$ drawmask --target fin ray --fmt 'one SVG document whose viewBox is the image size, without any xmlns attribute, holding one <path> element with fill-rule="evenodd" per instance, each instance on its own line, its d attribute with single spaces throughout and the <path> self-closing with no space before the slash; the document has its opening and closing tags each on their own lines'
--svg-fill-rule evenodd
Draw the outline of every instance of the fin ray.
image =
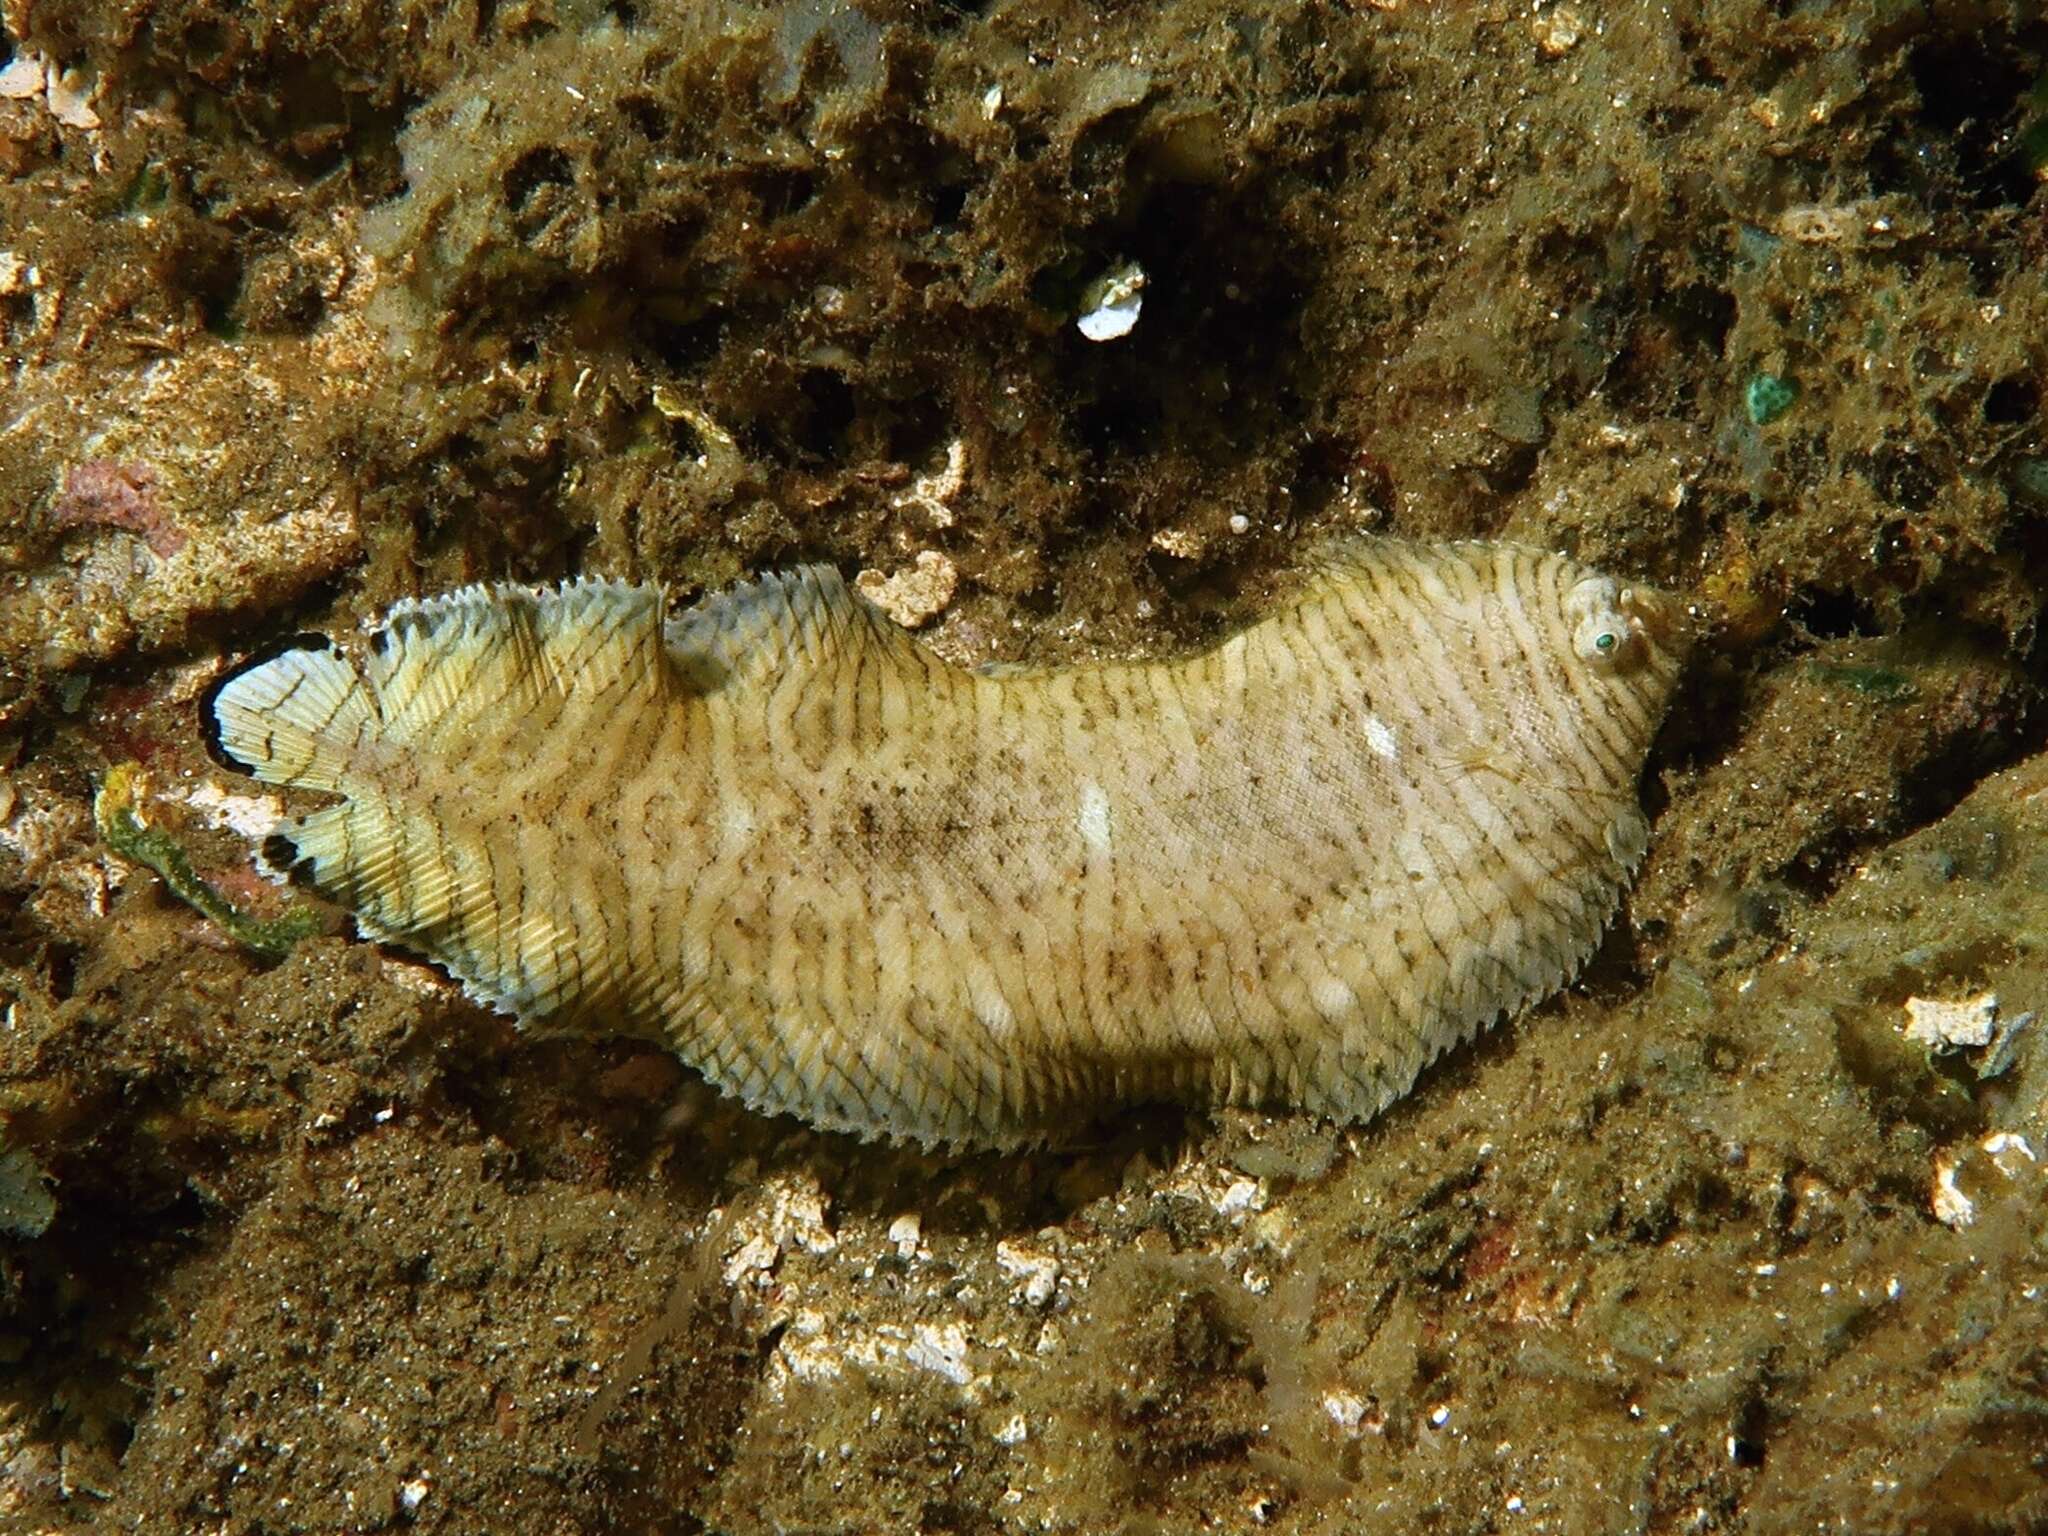
<svg viewBox="0 0 2048 1536">
<path fill-rule="evenodd" d="M 299 646 L 245 668 L 218 686 L 210 702 L 211 732 L 218 748 L 262 782 L 332 791 L 341 789 L 355 754 L 376 730 L 375 700 L 345 656 L 324 639 L 318 646 Z"/>
<path fill-rule="evenodd" d="M 687 682 L 700 691 L 709 692 L 796 664 L 819 664 L 858 644 L 873 644 L 877 638 L 893 650 L 913 650 L 914 641 L 870 602 L 850 588 L 834 566 L 816 563 L 754 578 L 707 599 L 668 622 L 665 635 L 669 654 Z"/>
<path fill-rule="evenodd" d="M 545 591 L 510 585 L 466 587 L 443 597 L 397 604 L 375 643 L 368 679 L 384 708 L 384 735 L 392 742 L 446 751 L 465 739 L 500 736 L 531 715 L 547 696 L 586 707 L 612 690 L 659 687 L 667 671 L 661 647 L 661 592 L 655 588 L 587 578 Z"/>
</svg>

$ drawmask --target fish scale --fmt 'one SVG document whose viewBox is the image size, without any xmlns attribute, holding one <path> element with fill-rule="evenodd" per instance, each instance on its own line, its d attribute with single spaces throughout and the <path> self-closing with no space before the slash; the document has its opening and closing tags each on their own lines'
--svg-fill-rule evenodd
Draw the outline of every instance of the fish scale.
<svg viewBox="0 0 2048 1536">
<path fill-rule="evenodd" d="M 351 907 L 366 935 L 425 953 L 480 999 L 535 1027 L 655 1038 L 748 1105 L 861 1135 L 989 1147 L 1035 1139 L 1128 1098 L 1267 1105 L 1359 1121 L 1401 1096 L 1439 1053 L 1561 986 L 1589 956 L 1644 848 L 1637 782 L 1685 650 L 1675 603 L 1555 555 L 1510 544 L 1427 545 L 1378 538 L 1333 551 L 1297 598 L 1204 654 L 1090 668 L 961 670 L 939 661 L 824 566 L 760 578 L 667 621 L 656 590 L 589 580 L 550 590 L 481 586 L 394 609 L 365 658 L 322 642 L 253 663 L 216 688 L 206 723 L 221 753 L 263 781 L 336 795 L 335 804 L 280 824 L 265 848 L 316 888 Z"/>
</svg>

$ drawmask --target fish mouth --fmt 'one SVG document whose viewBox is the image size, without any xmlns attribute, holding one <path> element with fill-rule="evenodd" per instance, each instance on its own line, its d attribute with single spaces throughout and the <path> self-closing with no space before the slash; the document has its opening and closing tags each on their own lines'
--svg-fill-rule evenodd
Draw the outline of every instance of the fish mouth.
<svg viewBox="0 0 2048 1536">
<path fill-rule="evenodd" d="M 1617 607 L 1641 632 L 1658 645 L 1668 648 L 1682 648 L 1687 638 L 1686 614 L 1683 607 L 1673 595 L 1652 587 L 1631 586 L 1622 588 L 1617 597 Z"/>
<path fill-rule="evenodd" d="M 1683 664 L 1696 638 L 1689 608 L 1675 595 L 1649 586 L 1627 586 L 1617 594 L 1616 609 L 1628 620 L 1631 631 L 1642 639 L 1651 657 L 1661 663 L 1661 669 L 1675 673 Z"/>
</svg>

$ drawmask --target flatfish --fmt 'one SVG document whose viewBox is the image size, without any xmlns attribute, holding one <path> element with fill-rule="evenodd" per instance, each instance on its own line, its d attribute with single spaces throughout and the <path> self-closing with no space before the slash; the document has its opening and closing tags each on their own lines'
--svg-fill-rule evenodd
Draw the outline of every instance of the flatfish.
<svg viewBox="0 0 2048 1536">
<path fill-rule="evenodd" d="M 1564 985 L 1591 953 L 1647 843 L 1637 781 L 1683 664 L 1683 623 L 1673 599 L 1531 547 L 1376 539 L 1330 551 L 1297 597 L 1209 650 L 1161 660 L 1048 669 L 962 669 L 940 660 L 822 565 L 761 577 L 670 618 L 658 589 L 587 579 L 553 589 L 474 587 L 395 607 L 359 655 L 328 641 L 300 645 L 232 673 L 207 698 L 205 723 L 218 752 L 260 780 L 337 797 L 275 829 L 264 856 L 352 911 L 363 934 L 431 957 L 481 1000 L 536 1028 L 645 1035 L 750 1106 L 860 1135 L 968 1146 L 1009 1146 L 1137 1100 L 1286 1107 L 1353 1122 L 1382 1111 L 1443 1051 Z"/>
</svg>

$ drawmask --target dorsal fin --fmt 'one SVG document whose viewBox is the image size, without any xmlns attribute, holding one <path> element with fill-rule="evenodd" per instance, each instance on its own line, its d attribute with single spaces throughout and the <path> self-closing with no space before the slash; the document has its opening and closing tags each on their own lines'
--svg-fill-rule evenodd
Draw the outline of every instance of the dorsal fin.
<svg viewBox="0 0 2048 1536">
<path fill-rule="evenodd" d="M 841 655 L 856 644 L 909 649 L 913 644 L 905 633 L 870 602 L 848 586 L 835 567 L 811 564 L 745 581 L 692 607 L 669 622 L 665 637 L 671 659 L 687 684 L 701 691 L 713 691 L 752 676 L 803 664 L 816 665 Z"/>
<path fill-rule="evenodd" d="M 379 701 L 385 739 L 421 745 L 473 732 L 483 721 L 518 720 L 550 691 L 572 700 L 660 686 L 667 667 L 660 640 L 661 593 L 657 588 L 584 578 L 557 588 L 537 590 L 510 584 L 467 587 L 435 598 L 400 602 L 373 640 L 366 675 Z"/>
</svg>

